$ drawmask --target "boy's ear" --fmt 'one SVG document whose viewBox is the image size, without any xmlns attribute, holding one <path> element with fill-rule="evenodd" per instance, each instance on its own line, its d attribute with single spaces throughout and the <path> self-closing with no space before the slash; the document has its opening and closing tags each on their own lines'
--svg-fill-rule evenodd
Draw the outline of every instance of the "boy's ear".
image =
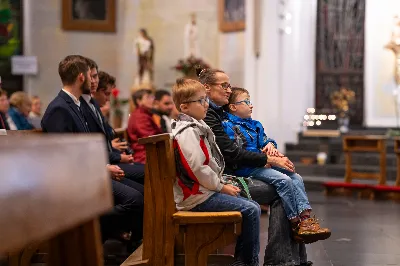
<svg viewBox="0 0 400 266">
<path fill-rule="evenodd" d="M 180 104 L 179 108 L 180 106 L 180 111 L 182 112 L 186 112 L 187 110 L 187 104 Z"/>
<path fill-rule="evenodd" d="M 235 112 L 237 109 L 235 104 L 229 104 L 228 106 L 229 110 Z"/>
</svg>

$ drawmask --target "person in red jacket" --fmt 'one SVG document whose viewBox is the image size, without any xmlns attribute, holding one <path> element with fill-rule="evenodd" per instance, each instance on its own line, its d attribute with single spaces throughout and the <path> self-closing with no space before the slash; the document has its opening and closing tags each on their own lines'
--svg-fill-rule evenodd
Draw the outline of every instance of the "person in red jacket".
<svg viewBox="0 0 400 266">
<path fill-rule="evenodd" d="M 138 144 L 138 139 L 162 133 L 161 128 L 157 125 L 153 119 L 152 108 L 153 108 L 154 96 L 152 91 L 148 89 L 141 89 L 132 94 L 133 102 L 136 108 L 131 114 L 128 123 L 128 133 L 131 143 L 131 147 L 134 152 L 133 156 L 134 158 L 134 162 L 145 163 L 146 159 L 145 146 Z"/>
</svg>

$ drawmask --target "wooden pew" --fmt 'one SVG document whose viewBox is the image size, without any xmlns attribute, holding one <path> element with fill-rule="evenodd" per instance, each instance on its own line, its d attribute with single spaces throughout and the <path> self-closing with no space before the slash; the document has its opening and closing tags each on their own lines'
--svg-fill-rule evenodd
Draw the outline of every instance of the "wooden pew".
<svg viewBox="0 0 400 266">
<path fill-rule="evenodd" d="M 163 266 L 173 266 L 180 258 L 178 254 L 185 253 L 184 261 L 186 266 L 205 266 L 210 259 L 208 255 L 217 249 L 231 244 L 241 232 L 241 212 L 188 212 L 176 211 L 173 193 L 173 185 L 176 179 L 175 160 L 170 134 L 162 134 L 142 139 L 138 142 L 146 146 L 146 153 L 144 229 L 143 245 L 121 265 L 125 266 L 140 265 Z M 227 265 L 233 261 L 233 256 L 214 255 L 211 259 L 220 261 L 222 265 Z"/>
<path fill-rule="evenodd" d="M 378 135 L 358 135 L 354 136 L 343 136 L 343 150 L 345 154 L 346 162 L 346 170 L 344 180 L 344 182 L 328 182 L 324 183 L 326 196 L 338 193 L 343 194 L 350 195 L 353 191 L 357 191 L 359 197 L 368 197 L 372 200 L 374 197 L 372 185 L 357 183 L 352 183 L 353 179 L 373 179 L 377 180 L 379 185 L 384 185 L 386 182 L 386 137 Z M 378 173 L 358 172 L 353 171 L 352 166 L 352 160 L 351 156 L 353 152 L 374 152 L 380 154 L 380 170 Z"/>
<path fill-rule="evenodd" d="M 49 250 L 48 265 L 76 266 L 103 265 L 103 260 L 98 218 L 102 214 L 113 207 L 110 179 L 105 167 L 107 161 L 105 152 L 104 141 L 101 135 L 40 135 L 21 132 L 11 132 L 7 137 L 0 137 L 0 168 L 2 172 L 0 179 L 0 248 L 0 255 L 8 254 L 8 261 L 10 266 L 30 265 L 31 258 L 36 251 L 37 243 L 46 242 Z"/>
<path fill-rule="evenodd" d="M 394 151 L 396 155 L 397 165 L 397 175 L 396 179 L 395 184 L 394 186 L 384 185 L 377 185 L 373 186 L 374 193 L 374 197 L 376 198 L 383 199 L 393 199 L 397 201 L 400 201 L 400 137 L 395 137 L 394 140 Z"/>
</svg>

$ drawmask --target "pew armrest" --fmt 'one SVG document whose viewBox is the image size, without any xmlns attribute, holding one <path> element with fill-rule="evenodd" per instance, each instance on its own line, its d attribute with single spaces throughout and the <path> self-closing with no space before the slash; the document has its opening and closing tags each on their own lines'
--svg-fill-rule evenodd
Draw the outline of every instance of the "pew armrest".
<svg viewBox="0 0 400 266">
<path fill-rule="evenodd" d="M 163 133 L 165 134 L 160 134 L 138 139 L 138 143 L 142 145 L 145 145 L 151 143 L 155 143 L 163 141 L 166 141 L 172 139 L 172 134 L 168 133 Z"/>
<path fill-rule="evenodd" d="M 183 211 L 179 211 L 173 214 L 173 219 L 175 223 L 180 225 L 193 224 L 210 224 L 231 223 L 241 223 L 242 217 L 240 212 L 233 211 L 225 212 L 199 212 Z"/>
</svg>

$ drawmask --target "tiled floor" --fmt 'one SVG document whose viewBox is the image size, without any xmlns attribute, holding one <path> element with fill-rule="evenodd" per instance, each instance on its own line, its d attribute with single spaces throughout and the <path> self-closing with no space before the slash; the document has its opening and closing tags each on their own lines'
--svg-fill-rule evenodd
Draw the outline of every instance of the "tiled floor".
<svg viewBox="0 0 400 266">
<path fill-rule="evenodd" d="M 314 243 L 307 246 L 308 259 L 314 262 L 314 266 L 365 266 L 400 265 L 400 203 L 395 203 L 388 201 L 377 201 L 359 200 L 342 197 L 332 197 L 326 198 L 322 192 L 315 192 L 313 191 L 308 193 L 311 205 L 318 218 L 322 220 L 321 225 L 329 227 L 332 231 L 332 235 L 330 239 L 323 241 Z M 268 215 L 263 215 L 261 242 L 263 251 L 267 241 Z M 260 260 L 263 260 L 264 252 L 260 252 Z"/>
</svg>

